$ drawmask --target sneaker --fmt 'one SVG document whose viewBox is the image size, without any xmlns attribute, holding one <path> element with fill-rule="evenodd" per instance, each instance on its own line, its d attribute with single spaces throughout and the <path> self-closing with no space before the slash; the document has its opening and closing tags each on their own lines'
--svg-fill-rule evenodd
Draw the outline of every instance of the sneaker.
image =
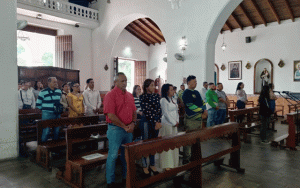
<svg viewBox="0 0 300 188">
<path fill-rule="evenodd" d="M 95 135 L 91 135 L 91 138 L 97 139 L 101 137 L 100 136 L 99 134 Z"/>
</svg>

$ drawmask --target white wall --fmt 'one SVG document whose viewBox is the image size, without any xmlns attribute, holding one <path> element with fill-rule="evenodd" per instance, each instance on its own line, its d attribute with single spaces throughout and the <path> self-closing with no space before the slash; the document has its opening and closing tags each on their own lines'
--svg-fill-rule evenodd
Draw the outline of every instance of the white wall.
<svg viewBox="0 0 300 188">
<path fill-rule="evenodd" d="M 188 45 L 186 52 L 186 59 L 184 63 L 175 59 L 173 55 L 169 56 L 167 73 L 169 82 L 179 86 L 182 82 L 182 78 L 190 74 L 196 75 L 199 83 L 209 78 L 213 79 L 213 75 L 207 74 L 205 72 L 213 72 L 214 68 L 213 59 L 214 61 L 214 47 L 215 41 L 220 30 L 229 16 L 242 0 L 225 0 L 221 1 L 217 0 L 195 0 L 183 1 L 181 7 L 176 10 L 172 10 L 170 1 L 144 0 L 115 0 L 108 4 L 104 1 L 99 1 L 92 6 L 100 11 L 100 27 L 94 30 L 93 33 L 94 72 L 95 78 L 108 81 L 96 84 L 96 89 L 109 90 L 112 83 L 111 77 L 112 71 L 104 71 L 103 67 L 106 63 L 111 67 L 113 63 L 112 50 L 116 42 L 118 37 L 124 28 L 131 22 L 139 18 L 148 17 L 154 21 L 160 28 L 165 38 L 168 45 L 168 54 L 174 54 L 179 52 L 179 40 L 186 35 Z"/>
<path fill-rule="evenodd" d="M 257 61 L 264 58 L 268 59 L 272 62 L 274 67 L 273 80 L 275 86 L 275 90 L 284 91 L 290 91 L 299 92 L 300 82 L 293 82 L 293 60 L 300 60 L 300 55 L 299 51 L 300 47 L 300 37 L 299 33 L 300 27 L 300 19 L 296 19 L 296 22 L 287 21 L 283 22 L 279 25 L 275 23 L 268 24 L 268 27 L 260 26 L 254 29 L 244 29 L 243 31 L 225 32 L 225 42 L 227 46 L 226 50 L 223 52 L 221 48 L 223 40 L 223 34 L 220 34 L 217 40 L 215 48 L 215 62 L 220 68 L 223 63 L 226 67 L 225 71 L 220 70 L 220 82 L 222 82 L 224 86 L 224 91 L 230 94 L 234 93 L 237 83 L 241 81 L 245 83 L 245 91 L 249 94 L 253 94 L 253 88 L 254 66 Z M 228 80 L 228 61 L 242 60 L 242 80 Z M 252 37 L 252 43 L 245 43 L 245 37 L 250 36 Z M 283 68 L 278 67 L 278 62 L 282 59 L 285 64 Z M 249 60 L 252 66 L 251 69 L 246 69 L 245 66 Z"/>
<path fill-rule="evenodd" d="M 0 22 L 2 25 L 0 31 L 0 44 L 1 48 L 0 53 L 0 66 L 1 64 L 0 75 L 1 82 L 0 85 L 1 88 L 0 101 L 0 160 L 3 159 L 17 157 L 18 155 L 18 120 L 17 113 L 18 115 L 17 100 L 17 85 L 18 81 L 17 76 L 17 57 L 16 24 L 16 0 L 5 0 L 1 1 L 0 12 Z"/>
<path fill-rule="evenodd" d="M 76 28 L 73 26 L 45 20 L 41 20 L 34 18 L 26 16 L 21 15 L 17 15 L 18 20 L 19 19 L 23 19 L 27 20 L 29 24 L 31 24 L 49 28 L 58 29 L 58 35 L 72 35 L 72 48 L 74 52 L 74 64 L 73 69 L 78 70 L 80 70 L 80 80 L 81 90 L 83 90 L 87 79 L 91 77 L 93 77 L 92 71 L 93 67 L 92 46 L 92 30 L 88 28 L 84 28 L 82 27 Z"/>
<path fill-rule="evenodd" d="M 149 54 L 148 73 L 152 72 L 154 74 L 148 76 L 149 78 L 154 79 L 158 78 L 159 75 L 163 80 L 167 80 L 166 70 L 167 68 L 167 63 L 163 61 L 164 55 L 165 57 L 166 47 L 166 43 L 163 43 L 159 44 L 154 45 L 156 46 L 150 45 L 149 52 Z"/>
</svg>

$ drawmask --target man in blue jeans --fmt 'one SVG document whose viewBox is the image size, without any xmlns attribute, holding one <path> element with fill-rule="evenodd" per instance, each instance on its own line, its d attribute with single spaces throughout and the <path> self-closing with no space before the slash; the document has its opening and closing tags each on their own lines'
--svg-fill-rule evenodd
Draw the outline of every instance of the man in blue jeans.
<svg viewBox="0 0 300 188">
<path fill-rule="evenodd" d="M 56 119 L 60 118 L 60 114 L 55 114 L 54 111 L 54 104 L 60 102 L 62 93 L 60 89 L 56 89 L 58 88 L 57 79 L 54 77 L 49 77 L 48 80 L 48 88 L 45 89 L 40 92 L 36 103 L 36 107 L 42 110 L 42 120 L 45 120 Z M 48 127 L 43 129 L 41 140 L 42 142 L 46 142 L 48 140 L 50 132 L 50 127 Z M 55 127 L 53 131 L 54 135 L 53 136 L 53 140 L 57 140 L 58 139 L 60 127 Z"/>
<path fill-rule="evenodd" d="M 213 83 L 209 83 L 208 85 L 209 89 L 206 93 L 206 97 L 207 103 L 206 105 L 208 112 L 207 124 L 206 127 L 210 127 L 217 124 L 216 119 L 217 121 L 217 112 L 219 109 L 218 102 L 219 104 L 218 97 L 218 96 L 215 91 L 216 89 L 215 84 Z"/>
<path fill-rule="evenodd" d="M 223 124 L 226 118 L 226 114 L 227 110 L 226 110 L 229 105 L 229 100 L 226 95 L 224 91 L 223 92 L 223 87 L 222 83 L 217 83 L 217 88 L 216 92 L 219 98 L 219 110 L 217 112 L 217 119 L 216 124 Z"/>
<path fill-rule="evenodd" d="M 132 135 L 137 117 L 135 104 L 134 99 L 132 94 L 126 91 L 127 83 L 127 79 L 124 73 L 120 73 L 122 72 L 116 74 L 115 81 L 115 87 L 110 92 L 106 94 L 104 102 L 104 113 L 106 116 L 106 120 L 109 124 L 108 125 L 107 137 L 109 142 L 109 148 L 107 160 L 106 165 L 106 170 L 107 188 L 121 187 L 115 184 L 115 171 L 116 161 L 118 157 L 118 152 L 120 148 L 121 150 L 122 174 L 122 184 L 125 185 L 126 174 L 127 170 L 126 166 L 125 153 L 124 148 L 120 145 L 132 142 L 133 135 Z"/>
</svg>

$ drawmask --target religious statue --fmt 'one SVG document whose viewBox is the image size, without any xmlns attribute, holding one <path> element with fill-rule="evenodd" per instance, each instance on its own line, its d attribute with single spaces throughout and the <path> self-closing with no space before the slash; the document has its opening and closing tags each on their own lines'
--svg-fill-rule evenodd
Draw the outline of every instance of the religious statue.
<svg viewBox="0 0 300 188">
<path fill-rule="evenodd" d="M 266 85 L 268 85 L 269 80 L 270 76 L 268 71 L 265 67 L 260 76 L 260 77 L 262 80 L 262 87 Z"/>
</svg>

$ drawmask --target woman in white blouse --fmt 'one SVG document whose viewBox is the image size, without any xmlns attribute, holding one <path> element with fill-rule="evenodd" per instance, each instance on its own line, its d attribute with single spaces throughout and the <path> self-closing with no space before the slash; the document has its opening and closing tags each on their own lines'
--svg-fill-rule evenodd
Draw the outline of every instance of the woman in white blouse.
<svg viewBox="0 0 300 188">
<path fill-rule="evenodd" d="M 237 88 L 236 93 L 237 97 L 237 101 L 236 105 L 238 109 L 244 109 L 248 101 L 247 100 L 247 96 L 245 91 L 244 90 L 244 86 L 243 82 L 239 82 Z M 240 124 L 243 120 L 243 116 L 238 116 L 237 119 L 237 120 Z"/>
<path fill-rule="evenodd" d="M 175 92 L 172 85 L 170 84 L 164 84 L 162 87 L 161 91 L 161 95 L 162 97 L 160 101 L 162 112 L 162 117 L 161 124 L 162 122 L 162 127 L 160 131 L 161 136 L 172 136 L 177 135 L 178 131 L 177 128 L 179 124 L 179 119 L 178 108 L 177 103 L 172 100 L 173 97 Z M 168 170 L 172 168 L 178 167 L 179 163 L 179 151 L 176 147 L 174 150 L 170 150 L 166 152 L 162 152 L 160 156 L 160 165 L 162 169 Z"/>
</svg>

